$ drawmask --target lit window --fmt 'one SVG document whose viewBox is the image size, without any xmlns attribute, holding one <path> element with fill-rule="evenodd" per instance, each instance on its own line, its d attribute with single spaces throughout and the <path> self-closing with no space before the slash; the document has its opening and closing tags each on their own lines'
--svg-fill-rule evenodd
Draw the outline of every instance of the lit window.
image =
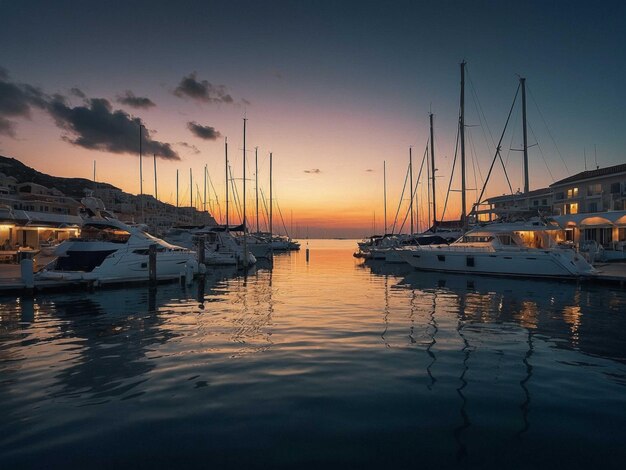
<svg viewBox="0 0 626 470">
<path fill-rule="evenodd" d="M 577 187 L 575 188 L 568 189 L 567 193 L 567 197 L 569 198 L 573 198 L 578 197 L 578 189 Z"/>
<path fill-rule="evenodd" d="M 569 214 L 577 214 L 578 212 L 578 203 L 573 203 L 565 205 L 566 213 Z"/>
</svg>

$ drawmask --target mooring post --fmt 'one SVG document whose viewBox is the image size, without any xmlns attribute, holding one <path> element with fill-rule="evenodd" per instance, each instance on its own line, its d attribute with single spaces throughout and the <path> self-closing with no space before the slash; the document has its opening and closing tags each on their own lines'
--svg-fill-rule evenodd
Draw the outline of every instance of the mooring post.
<svg viewBox="0 0 626 470">
<path fill-rule="evenodd" d="M 31 259 L 25 258 L 20 261 L 21 278 L 25 288 L 29 290 L 34 289 L 34 279 L 33 260 Z"/>
<path fill-rule="evenodd" d="M 198 237 L 197 242 L 197 251 L 198 263 L 200 264 L 204 264 L 205 262 L 205 235 Z"/>
<path fill-rule="evenodd" d="M 149 259 L 148 261 L 149 281 L 151 285 L 156 284 L 157 278 L 157 245 L 152 243 L 149 247 L 148 252 Z"/>
</svg>

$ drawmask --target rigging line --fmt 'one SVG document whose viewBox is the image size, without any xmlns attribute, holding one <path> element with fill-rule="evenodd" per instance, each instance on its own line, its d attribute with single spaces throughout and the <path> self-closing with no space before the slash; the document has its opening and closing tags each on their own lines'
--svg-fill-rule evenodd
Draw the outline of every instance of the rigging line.
<svg viewBox="0 0 626 470">
<path fill-rule="evenodd" d="M 561 160 L 564 165 L 568 175 L 572 174 L 567 166 L 566 162 L 561 153 L 551 132 L 546 120 L 545 119 L 529 87 L 526 84 L 526 89 L 527 89 L 535 106 L 536 107 L 541 118 L 545 126 L 549 136 L 552 141 L 559 156 Z"/>
<path fill-rule="evenodd" d="M 262 201 L 265 211 L 264 215 L 265 219 L 266 227 L 266 231 L 269 232 L 269 211 L 264 192 L 263 191 L 261 187 L 260 189 L 262 200 Z"/>
<path fill-rule="evenodd" d="M 451 191 L 451 187 L 458 154 L 460 134 L 459 126 L 457 126 L 457 131 L 455 147 L 455 151 L 449 183 L 444 204 L 444 207 L 442 215 L 441 220 L 444 220 L 450 193 Z M 460 120 L 460 115 L 459 118 Z"/>
<path fill-rule="evenodd" d="M 540 154 L 543 160 L 547 170 L 553 183 L 554 182 L 555 182 L 554 176 L 553 176 L 552 172 L 551 172 L 544 154 L 538 142 L 538 140 L 530 123 L 528 123 L 528 127 L 530 128 L 531 132 L 532 135 L 536 142 L 536 146 L 538 147 L 539 151 Z"/>
<path fill-rule="evenodd" d="M 472 132 L 469 133 L 471 140 L 471 145 L 473 149 L 475 157 L 475 163 L 476 167 L 478 170 L 478 175 L 480 179 L 481 183 L 481 186 L 484 182 L 484 180 L 480 166 L 480 162 L 479 160 L 478 153 L 476 150 L 471 133 Z M 477 192 L 477 190 L 478 186 L 476 182 L 476 186 L 475 187 Z"/>
<path fill-rule="evenodd" d="M 474 178 L 474 188 L 478 188 L 476 170 L 476 153 L 473 145 L 473 141 L 471 138 L 471 134 L 469 134 L 470 140 L 470 149 L 471 149 L 470 153 Z M 475 192 L 475 196 L 477 196 L 476 190 Z M 474 201 L 475 205 L 477 201 Z"/>
<path fill-rule="evenodd" d="M 238 193 L 237 186 L 234 181 L 234 178 L 232 172 L 232 167 L 233 166 L 229 165 L 230 180 L 233 196 L 233 202 L 238 215 L 241 220 L 241 223 L 243 223 L 243 219 L 241 211 L 241 201 Z"/>
<path fill-rule="evenodd" d="M 486 117 L 483 109 L 479 99 L 477 90 L 472 81 L 468 66 L 466 64 L 465 68 L 469 83 L 470 83 L 470 88 L 473 99 L 477 108 L 479 120 L 482 127 L 482 123 L 484 120 L 484 127 L 486 127 L 491 139 L 492 144 L 495 150 L 495 142 L 491 131 L 487 123 Z M 486 135 L 485 136 L 485 140 L 487 140 Z M 482 114 L 482 119 L 480 118 Z M 484 128 L 483 133 L 484 135 Z"/>
<path fill-rule="evenodd" d="M 428 143 L 427 143 L 420 168 L 417 179 L 414 189 L 413 194 L 416 195 L 417 193 L 419 181 L 421 177 L 423 168 L 424 162 L 428 154 Z M 399 233 L 401 233 L 406 221 L 409 214 L 410 208 L 410 204 L 409 207 L 406 212 L 405 215 L 402 225 L 400 228 Z"/>
<path fill-rule="evenodd" d="M 407 166 L 407 172 L 405 176 L 405 179 L 403 187 L 398 206 L 394 219 L 394 221 L 391 234 L 395 234 L 395 229 L 397 222 L 397 220 L 401 206 L 407 183 L 407 182 L 409 175 L 409 169 Z"/>
<path fill-rule="evenodd" d="M 218 209 L 219 215 L 220 220 L 222 220 L 222 213 L 217 192 L 210 176 L 210 174 L 207 170 L 207 175 L 209 182 L 209 186 L 213 188 L 213 190 L 215 197 L 216 204 Z"/>
<path fill-rule="evenodd" d="M 502 133 L 500 139 L 496 148 L 496 152 L 493 159 L 486 179 L 477 202 L 481 203 L 483 195 L 490 177 L 495 163 L 497 158 L 500 157 L 500 161 L 502 162 L 504 169 L 504 164 L 501 157 L 500 153 L 502 141 L 504 137 L 514 106 L 518 96 L 521 85 L 518 84 L 518 87 L 512 104 Z M 507 177 L 507 181 L 512 193 L 512 189 L 505 168 L 505 176 Z"/>
<path fill-rule="evenodd" d="M 290 238 L 289 232 L 287 231 L 283 216 L 280 207 L 276 198 L 274 198 L 276 202 L 276 206 L 279 212 L 284 231 L 285 231 L 286 236 Z"/>
<path fill-rule="evenodd" d="M 514 113 L 514 116 L 513 131 L 511 134 L 511 138 L 507 153 L 506 158 L 505 164 L 508 165 L 510 156 L 513 149 L 513 142 L 516 135 L 516 131 L 518 127 L 518 122 L 520 113 Z"/>
</svg>

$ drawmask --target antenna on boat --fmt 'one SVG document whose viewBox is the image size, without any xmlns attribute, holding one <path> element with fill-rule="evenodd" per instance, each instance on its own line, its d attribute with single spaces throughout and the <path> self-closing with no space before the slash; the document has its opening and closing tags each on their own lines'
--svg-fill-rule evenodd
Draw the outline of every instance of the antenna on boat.
<svg viewBox="0 0 626 470">
<path fill-rule="evenodd" d="M 522 94 L 522 114 L 523 136 L 523 147 L 524 169 L 524 193 L 529 193 L 529 181 L 528 158 L 527 126 L 526 101 L 526 87 L 525 85 L 526 79 L 520 76 L 520 82 Z"/>
</svg>

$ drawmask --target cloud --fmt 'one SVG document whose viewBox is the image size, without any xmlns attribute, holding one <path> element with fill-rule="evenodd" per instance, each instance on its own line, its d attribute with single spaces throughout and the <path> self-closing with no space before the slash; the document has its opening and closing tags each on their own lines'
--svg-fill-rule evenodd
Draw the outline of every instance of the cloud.
<svg viewBox="0 0 626 470">
<path fill-rule="evenodd" d="M 133 92 L 129 90 L 126 90 L 124 95 L 118 95 L 116 98 L 117 102 L 127 105 L 134 108 L 144 109 L 148 109 L 157 105 L 153 101 L 146 97 L 141 97 L 135 96 Z"/>
<path fill-rule="evenodd" d="M 81 98 L 85 99 L 86 98 L 86 94 L 80 89 L 76 87 L 74 87 L 70 89 L 70 93 L 75 96 Z"/>
<path fill-rule="evenodd" d="M 195 155 L 199 154 L 200 152 L 200 150 L 194 145 L 190 144 L 186 142 L 178 142 L 176 145 L 180 146 L 190 151 Z"/>
<path fill-rule="evenodd" d="M 197 137 L 206 140 L 215 140 L 220 137 L 221 137 L 221 133 L 214 128 L 215 127 L 201 125 L 194 121 L 187 123 L 187 128 Z"/>
<path fill-rule="evenodd" d="M 183 77 L 173 93 L 180 98 L 188 98 L 207 103 L 218 103 L 233 104 L 235 101 L 231 95 L 227 92 L 227 88 L 223 85 L 214 85 L 206 80 L 198 80 L 196 71 L 187 76 Z M 245 100 L 248 105 L 249 103 L 247 100 Z"/>
<path fill-rule="evenodd" d="M 321 170 L 316 168 L 314 169 L 310 169 L 304 170 L 304 173 L 313 174 L 317 174 L 321 173 Z"/>
<path fill-rule="evenodd" d="M 15 123 L 7 118 L 30 118 L 32 108 L 36 108 L 45 109 L 47 98 L 40 89 L 27 84 L 17 83 L 10 81 L 8 73 L 5 69 L 0 68 L 0 134 L 8 135 L 15 138 Z"/>
<path fill-rule="evenodd" d="M 112 153 L 137 155 L 139 150 L 139 124 L 143 125 L 141 119 L 132 117 L 122 110 L 113 110 L 108 100 L 101 98 L 88 99 L 83 106 L 72 107 L 62 95 L 55 95 L 48 104 L 48 111 L 54 119 L 57 126 L 68 133 L 62 138 L 71 144 L 92 150 L 107 151 Z M 149 130 L 144 128 L 142 135 L 142 149 L 145 154 L 155 154 L 161 158 L 171 160 L 180 160 L 180 157 L 170 144 L 153 140 Z"/>
<path fill-rule="evenodd" d="M 5 118 L 0 116 L 0 135 L 5 135 L 11 137 L 15 137 L 15 130 L 14 123 Z"/>
</svg>

